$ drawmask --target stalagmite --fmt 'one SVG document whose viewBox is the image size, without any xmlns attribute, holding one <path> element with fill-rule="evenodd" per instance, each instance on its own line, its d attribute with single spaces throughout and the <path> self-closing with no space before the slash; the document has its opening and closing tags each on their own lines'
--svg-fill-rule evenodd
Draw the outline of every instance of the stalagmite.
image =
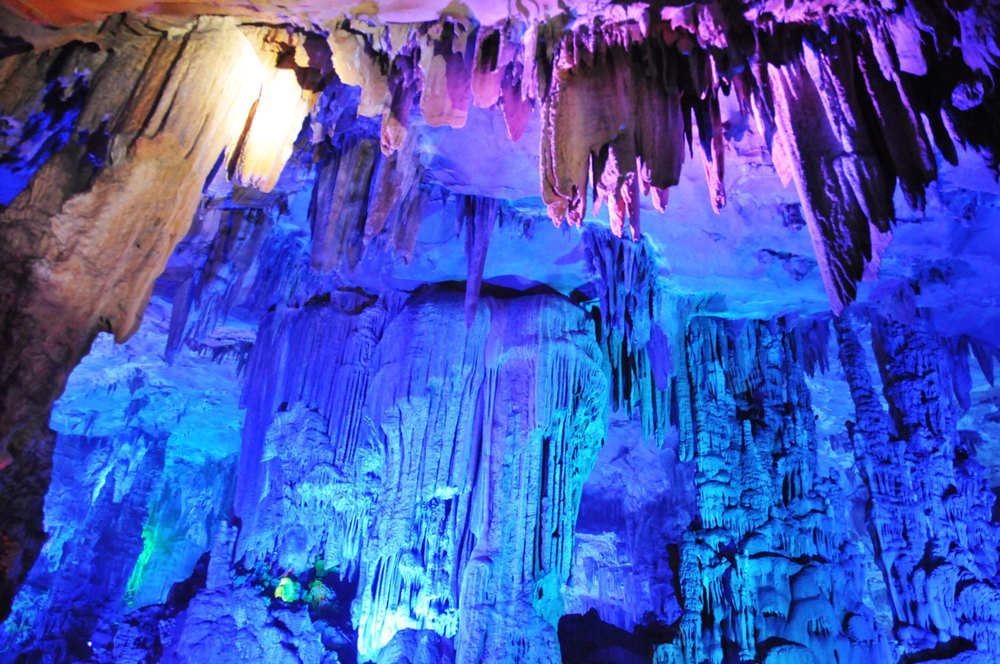
<svg viewBox="0 0 1000 664">
<path fill-rule="evenodd" d="M 872 321 L 873 345 L 889 412 L 875 399 L 870 387 L 871 379 L 861 361 L 857 338 L 849 322 L 837 323 L 841 357 L 857 411 L 859 435 L 855 437 L 855 452 L 864 465 L 871 503 L 873 532 L 896 620 L 907 628 L 898 630 L 904 647 L 911 652 L 932 651 L 937 643 L 958 636 L 988 652 L 994 645 L 993 632 L 997 623 L 995 589 L 985 586 L 965 598 L 958 588 L 980 584 L 983 576 L 992 578 L 997 568 L 996 525 L 985 520 L 995 497 L 969 475 L 976 462 L 957 453 L 958 440 L 951 386 L 941 355 L 947 352 L 920 319 L 909 325 L 876 316 Z M 939 558 L 929 566 L 923 561 L 927 552 L 938 557 L 951 548 L 964 552 L 954 563 Z M 961 505 L 965 515 L 960 523 L 950 517 L 957 505 Z M 918 600 L 927 597 L 929 613 L 924 613 Z"/>
<path fill-rule="evenodd" d="M 243 523 L 235 555 L 249 565 L 262 565 L 275 559 L 282 568 L 303 572 L 319 556 L 346 575 L 356 569 L 361 544 L 374 513 L 371 508 L 377 496 L 382 453 L 371 437 L 363 410 L 371 377 L 371 355 L 397 305 L 348 290 L 309 300 L 302 308 L 269 314 L 249 362 L 247 388 L 243 397 L 250 424 L 243 439 L 234 510 Z M 305 454 L 309 457 L 310 480 L 297 477 Z M 269 375 L 282 374 L 281 385 L 269 385 Z M 295 443 L 286 441 L 294 430 Z"/>
</svg>

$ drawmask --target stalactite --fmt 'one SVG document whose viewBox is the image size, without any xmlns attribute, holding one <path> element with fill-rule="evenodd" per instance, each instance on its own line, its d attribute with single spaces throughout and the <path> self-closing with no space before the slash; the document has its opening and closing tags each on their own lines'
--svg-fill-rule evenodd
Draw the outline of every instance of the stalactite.
<svg viewBox="0 0 1000 664">
<path fill-rule="evenodd" d="M 796 325 L 797 339 L 797 350 L 802 359 L 803 370 L 810 376 L 814 376 L 817 372 L 826 373 L 829 368 L 829 360 L 828 356 L 831 328 L 831 321 L 829 316 L 820 316 L 802 321 Z"/>
<path fill-rule="evenodd" d="M 683 158 L 683 115 L 681 103 L 680 59 L 669 43 L 652 40 L 641 45 L 632 45 L 634 36 L 626 27 L 624 35 L 609 27 L 607 34 L 595 25 L 593 35 L 588 31 L 569 34 L 554 65 L 556 79 L 543 107 L 542 168 L 543 197 L 556 224 L 565 219 L 578 226 L 586 214 L 586 199 L 591 170 L 597 204 L 608 201 L 613 230 L 620 236 L 627 219 L 634 239 L 639 236 L 637 189 L 647 192 L 652 188 L 663 190 L 677 183 Z M 646 67 L 640 68 L 631 65 L 633 58 L 641 58 Z"/>
<path fill-rule="evenodd" d="M 403 146 L 411 107 L 417 99 L 428 124 L 463 127 L 469 104 L 501 107 L 512 139 L 520 138 L 533 105 L 540 108 L 543 124 L 541 155 L 542 196 L 554 221 L 579 225 L 585 216 L 588 187 L 592 186 L 598 206 L 608 203 L 613 231 L 621 235 L 627 222 L 633 238 L 639 237 L 639 194 L 646 195 L 661 211 L 679 175 L 685 139 L 691 146 L 696 135 L 712 206 L 717 210 L 725 204 L 724 165 L 728 131 L 720 110 L 721 97 L 735 91 L 740 110 L 766 144 L 778 174 L 797 186 L 832 307 L 836 313 L 854 298 L 859 280 L 875 277 L 893 219 L 892 194 L 897 178 L 911 206 L 921 206 L 925 187 L 937 177 L 932 145 L 920 115 L 926 116 L 936 144 L 953 163 L 956 154 L 949 131 L 988 153 L 997 151 L 996 139 L 987 128 L 991 104 L 959 98 L 975 76 L 992 76 L 999 58 L 989 36 L 995 33 L 995 13 L 983 5 L 937 11 L 909 3 L 895 11 L 876 11 L 863 22 L 851 11 L 830 22 L 789 9 L 790 22 L 767 23 L 754 7 L 740 14 L 714 4 L 694 9 L 663 9 L 659 15 L 622 9 L 609 20 L 584 19 L 571 24 L 564 15 L 526 25 L 513 18 L 502 24 L 480 26 L 450 15 L 423 24 L 399 24 L 384 31 L 360 20 L 335 22 L 326 41 L 330 61 L 317 69 L 319 43 L 299 36 L 275 38 L 279 31 L 244 26 L 246 32 L 266 34 L 263 52 L 294 53 L 295 62 L 321 78 L 331 64 L 343 83 L 361 86 L 360 116 L 383 115 L 380 148 L 388 156 Z M 269 161 L 238 150 L 229 165 L 240 178 L 238 164 Z M 934 27 L 957 38 L 961 50 L 949 53 L 946 37 L 935 38 Z M 266 189 L 273 185 L 274 172 L 245 177 Z M 272 99 L 289 95 L 261 94 L 258 105 L 263 115 Z M 244 134 L 252 139 L 265 123 L 250 120 Z M 286 150 L 293 136 L 288 133 L 280 149 L 271 145 L 269 155 Z M 978 31 L 966 28 L 977 17 L 984 22 Z M 307 93 L 296 118 L 312 103 Z M 921 39 L 934 45 L 921 53 Z M 905 16 L 921 18 L 915 26 Z"/>
<path fill-rule="evenodd" d="M 724 185 L 724 173 L 725 147 L 724 130 L 719 106 L 718 93 L 710 97 L 707 101 L 695 106 L 694 110 L 700 139 L 698 143 L 708 185 L 710 200 L 713 209 L 717 214 L 726 204 L 726 195 Z"/>
<path fill-rule="evenodd" d="M 307 35 L 282 29 L 242 26 L 241 30 L 256 47 L 263 71 L 258 95 L 246 120 L 246 124 L 234 150 L 228 157 L 228 171 L 231 180 L 240 185 L 253 187 L 263 192 L 270 192 L 275 186 L 284 166 L 292 154 L 294 145 L 306 116 L 313 108 L 332 73 L 331 54 L 327 44 L 315 35 Z"/>
<path fill-rule="evenodd" d="M 471 74 L 470 86 L 474 104 L 483 108 L 489 108 L 497 104 L 500 98 L 502 81 L 506 66 L 510 58 L 509 48 L 505 53 L 502 48 L 508 43 L 502 39 L 500 30 L 483 28 L 478 31 L 475 49 L 474 65 Z"/>
<path fill-rule="evenodd" d="M 468 269 L 465 299 L 465 317 L 467 325 L 471 326 L 475 315 L 482 282 L 490 238 L 500 212 L 498 201 L 494 199 L 484 199 L 476 197 L 469 197 L 465 199 L 462 216 L 465 227 L 465 247 Z"/>
<path fill-rule="evenodd" d="M 889 224 L 894 215 L 891 201 L 894 178 L 877 159 L 867 127 L 846 109 L 860 109 L 854 81 L 853 54 L 849 36 L 843 34 L 836 50 L 817 52 L 806 46 L 794 61 L 779 65 L 768 64 L 768 84 L 774 96 L 775 141 L 781 141 L 781 151 L 789 160 L 786 169 L 791 175 L 799 194 L 823 278 L 836 314 L 855 297 L 857 283 L 871 264 L 876 269 L 889 237 Z"/>
<path fill-rule="evenodd" d="M 342 82 L 348 85 L 360 86 L 362 91 L 361 101 L 358 107 L 358 115 L 370 117 L 386 112 L 391 102 L 389 85 L 384 61 L 378 58 L 363 34 L 352 30 L 348 24 L 337 27 L 331 31 L 327 39 L 331 52 L 331 57 L 334 70 Z"/>
<path fill-rule="evenodd" d="M 416 152 L 415 138 L 411 135 L 399 146 L 400 150 L 387 157 L 379 159 L 372 177 L 371 190 L 371 197 L 368 203 L 364 225 L 364 240 L 368 244 L 385 229 L 391 215 L 400 209 L 402 200 L 411 193 L 414 188 L 419 186 L 421 173 L 419 158 Z M 406 222 L 417 224 L 420 217 L 404 216 Z M 400 245 L 395 245 L 398 250 Z"/>
<path fill-rule="evenodd" d="M 353 138 L 340 148 L 322 146 L 323 160 L 319 166 L 309 212 L 312 234 L 312 267 L 321 272 L 349 272 L 354 270 L 373 241 L 385 232 L 388 238 L 387 244 L 407 261 L 411 259 L 421 219 L 419 211 L 423 203 L 423 194 L 420 189 L 423 169 L 416 151 L 415 136 L 409 135 L 397 151 L 387 156 L 379 153 L 375 138 Z"/>
<path fill-rule="evenodd" d="M 718 104 L 722 90 L 734 85 L 744 113 L 753 113 L 780 176 L 796 183 L 832 307 L 836 313 L 854 299 L 858 281 L 876 276 L 880 259 L 891 237 L 889 226 L 894 218 L 892 194 L 897 178 L 911 205 L 921 206 L 926 186 L 937 177 L 932 148 L 912 99 L 914 86 L 886 52 L 886 42 L 869 43 L 856 37 L 860 26 L 848 23 L 810 32 L 784 25 L 770 34 L 760 30 L 755 51 L 721 53 L 711 49 L 679 52 L 684 35 L 677 31 L 649 31 L 643 39 L 628 24 L 602 28 L 584 26 L 564 36 L 555 61 L 556 81 L 543 107 L 542 171 L 543 197 L 555 222 L 579 223 L 585 215 L 588 181 L 592 181 L 598 203 L 608 201 L 613 231 L 620 235 L 627 218 L 634 238 L 638 235 L 636 176 L 658 209 L 665 204 L 667 188 L 677 182 L 683 134 L 691 142 L 693 112 L 713 207 L 717 210 L 724 204 L 723 167 L 725 140 Z M 934 138 L 948 156 L 950 141 L 942 128 Z M 658 124 L 654 131 L 642 131 L 646 108 Z M 756 71 L 756 80 L 750 83 L 740 71 Z M 940 109 L 926 105 L 922 109 L 929 114 Z M 642 69 L 631 63 L 641 59 Z"/>
<path fill-rule="evenodd" d="M 428 41 L 422 45 L 420 66 L 423 74 L 423 90 L 420 103 L 421 111 L 426 122 L 432 126 L 446 125 L 457 128 L 464 127 L 472 95 L 470 85 L 469 58 L 466 52 L 469 33 L 466 27 L 454 22 L 444 22 L 434 26 L 427 34 Z M 474 49 L 468 48 L 468 55 L 472 54 Z"/>
<path fill-rule="evenodd" d="M 363 237 L 372 176 L 378 153 L 375 139 L 363 139 L 347 147 L 338 155 L 332 157 L 322 169 L 317 179 L 310 214 L 312 225 L 312 264 L 314 269 L 323 272 L 330 272 L 340 267 L 342 261 L 355 266 L 360 257 L 360 244 Z"/>
<path fill-rule="evenodd" d="M 598 285 L 598 305 L 595 311 L 599 317 L 598 332 L 611 368 L 612 387 L 611 404 L 615 410 L 639 410 L 644 435 L 660 442 L 669 427 L 669 393 L 671 366 L 669 341 L 657 323 L 660 294 L 657 285 L 657 267 L 651 250 L 646 243 L 633 243 L 588 226 L 583 233 L 587 259 Z"/>
<path fill-rule="evenodd" d="M 383 112 L 380 134 L 380 145 L 383 155 L 390 156 L 405 144 L 410 115 L 418 85 L 417 69 L 412 56 L 408 57 L 399 57 L 394 58 L 389 80 L 390 92 L 392 101 L 388 109 Z"/>
</svg>

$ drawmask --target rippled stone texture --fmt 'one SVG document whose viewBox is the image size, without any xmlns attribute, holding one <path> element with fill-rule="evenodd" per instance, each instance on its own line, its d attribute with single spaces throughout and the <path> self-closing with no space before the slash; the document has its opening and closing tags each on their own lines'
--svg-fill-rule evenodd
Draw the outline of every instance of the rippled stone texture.
<svg viewBox="0 0 1000 664">
<path fill-rule="evenodd" d="M 404 629 L 431 630 L 454 641 L 458 661 L 549 661 L 558 648 L 554 625 L 561 612 L 561 586 L 570 572 L 574 524 L 582 486 L 602 439 L 607 404 L 603 358 L 584 313 L 558 296 L 486 297 L 467 328 L 459 294 L 431 289 L 414 295 L 396 314 L 388 304 L 346 294 L 273 318 L 251 361 L 249 425 L 244 442 L 237 509 L 243 524 L 236 555 L 248 564 L 265 561 L 300 572 L 319 555 L 340 565 L 345 574 L 360 573 L 357 607 L 360 656 L 373 656 Z M 526 638 L 511 643 L 505 634 L 524 632 Z M 321 361 L 315 353 L 324 347 L 334 354 Z"/>
</svg>

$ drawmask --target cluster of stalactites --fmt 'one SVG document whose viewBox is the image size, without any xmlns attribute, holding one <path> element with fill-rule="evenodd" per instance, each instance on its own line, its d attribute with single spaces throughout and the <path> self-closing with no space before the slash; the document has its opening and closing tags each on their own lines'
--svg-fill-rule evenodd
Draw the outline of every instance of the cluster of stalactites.
<svg viewBox="0 0 1000 664">
<path fill-rule="evenodd" d="M 925 81 L 930 63 L 918 67 L 912 60 L 925 57 L 927 35 L 899 20 L 878 19 L 868 26 L 856 20 L 823 26 L 789 25 L 760 29 L 746 24 L 733 29 L 727 44 L 697 48 L 688 32 L 663 24 L 587 25 L 565 35 L 556 52 L 552 87 L 544 102 L 541 159 L 543 196 L 553 221 L 580 224 L 585 215 L 588 187 L 592 183 L 597 206 L 607 201 L 612 229 L 621 235 L 627 221 L 634 238 L 639 235 L 639 193 L 648 194 L 654 207 L 664 209 L 667 188 L 677 183 L 686 145 L 701 152 L 712 205 L 717 210 L 726 203 L 723 183 L 726 128 L 720 109 L 720 97 L 733 95 L 750 127 L 767 146 L 781 181 L 794 183 L 800 197 L 831 304 L 836 313 L 855 297 L 858 281 L 875 275 L 894 220 L 893 193 L 897 177 L 910 206 L 922 207 L 925 187 L 936 178 L 935 145 L 952 162 L 957 155 L 943 110 L 954 108 L 921 90 L 921 85 L 948 85 L 950 81 Z M 979 65 L 987 69 L 996 62 L 989 58 Z M 953 57 L 944 49 L 938 58 Z"/>
<path fill-rule="evenodd" d="M 328 272 L 346 268 L 352 271 L 364 257 L 366 248 L 377 238 L 384 235 L 387 243 L 407 263 L 412 259 L 426 196 L 421 186 L 422 166 L 415 152 L 415 140 L 412 134 L 396 152 L 387 156 L 380 154 L 374 138 L 363 138 L 345 141 L 343 145 L 321 150 L 309 213 L 312 240 L 311 249 L 311 265 L 317 271 Z"/>
<path fill-rule="evenodd" d="M 620 236 L 627 225 L 633 238 L 640 236 L 640 195 L 648 195 L 654 208 L 664 211 L 668 189 L 678 182 L 685 151 L 701 153 L 711 204 L 717 211 L 725 204 L 724 167 L 727 127 L 719 100 L 732 95 L 751 129 L 768 148 L 781 180 L 794 183 L 801 200 L 832 307 L 838 314 L 855 296 L 858 281 L 876 276 L 894 217 L 893 194 L 897 177 L 910 206 L 921 207 L 926 186 L 936 178 L 935 145 L 949 161 L 956 161 L 955 132 L 976 146 L 990 148 L 992 133 L 954 115 L 980 103 L 997 62 L 995 10 L 974 3 L 961 12 L 908 5 L 893 13 L 881 12 L 779 24 L 762 16 L 738 15 L 713 2 L 696 12 L 673 9 L 625 14 L 611 20 L 560 17 L 527 27 L 511 22 L 490 28 L 447 17 L 431 24 L 378 26 L 344 22 L 328 38 L 340 79 L 364 87 L 361 115 L 383 115 L 381 145 L 387 154 L 400 147 L 416 96 L 427 124 L 462 127 L 470 104 L 502 109 L 512 139 L 520 137 L 532 106 L 541 107 L 541 191 L 553 222 L 580 225 L 587 212 L 586 198 L 592 184 L 596 207 L 608 204 L 611 227 Z"/>
<path fill-rule="evenodd" d="M 632 412 L 633 407 L 638 409 L 645 437 L 661 443 L 670 425 L 669 400 L 672 368 L 670 344 L 667 336 L 658 324 L 660 297 L 657 281 L 658 272 L 654 254 L 646 242 L 630 242 L 593 226 L 584 229 L 583 237 L 588 267 L 595 278 L 597 305 L 594 311 L 598 337 L 603 347 L 611 369 L 611 405 L 613 409 Z"/>
<path fill-rule="evenodd" d="M 375 27 L 363 23 L 346 21 L 333 29 L 328 38 L 334 67 L 343 83 L 362 86 L 362 97 L 358 112 L 365 117 L 383 116 L 379 143 L 384 154 L 390 155 L 404 144 L 412 108 L 419 94 L 419 107 L 424 121 L 431 126 L 464 127 L 470 103 L 485 108 L 497 106 L 502 109 L 511 140 L 518 140 L 524 132 L 534 100 L 540 97 L 536 64 L 550 62 L 551 54 L 543 53 L 535 57 L 540 44 L 551 43 L 562 26 L 545 24 L 527 29 L 513 23 L 487 28 L 451 18 L 443 18 L 437 22 L 422 24 L 397 24 Z"/>
<path fill-rule="evenodd" d="M 639 237 L 639 194 L 649 195 L 655 208 L 664 211 L 669 187 L 678 183 L 687 138 L 689 147 L 695 119 L 715 209 L 724 206 L 722 122 L 717 96 L 719 83 L 714 61 L 701 50 L 683 54 L 677 43 L 685 35 L 664 25 L 642 32 L 635 24 L 584 27 L 564 36 L 554 65 L 553 84 L 544 104 L 541 156 L 543 198 L 554 222 L 580 225 L 586 214 L 587 185 L 592 181 L 596 207 L 607 202 L 612 231 L 621 236 L 627 220 L 633 240 Z"/>
</svg>

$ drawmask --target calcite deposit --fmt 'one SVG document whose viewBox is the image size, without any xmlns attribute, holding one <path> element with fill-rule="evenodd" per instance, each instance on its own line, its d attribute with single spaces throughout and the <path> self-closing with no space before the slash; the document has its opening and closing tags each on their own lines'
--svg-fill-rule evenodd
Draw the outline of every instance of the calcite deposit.
<svg viewBox="0 0 1000 664">
<path fill-rule="evenodd" d="M 1000 11 L 994 2 L 608 2 L 262 2 L 117 0 L 113 3 L 0 0 L 0 662 L 232 662 L 424 664 L 827 664 L 993 663 L 1000 660 L 1000 261 Z"/>
</svg>

